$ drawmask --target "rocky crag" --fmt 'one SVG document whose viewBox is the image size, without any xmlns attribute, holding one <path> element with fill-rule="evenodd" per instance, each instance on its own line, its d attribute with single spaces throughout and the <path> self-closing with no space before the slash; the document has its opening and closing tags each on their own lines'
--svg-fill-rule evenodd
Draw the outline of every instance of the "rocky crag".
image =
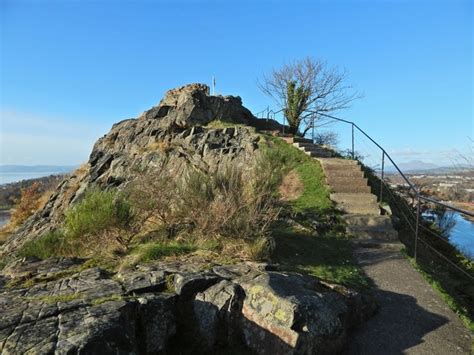
<svg viewBox="0 0 474 355">
<path fill-rule="evenodd" d="M 221 353 L 294 354 L 336 353 L 343 350 L 350 330 L 368 318 L 376 308 L 372 298 L 341 286 L 326 283 L 314 277 L 280 270 L 277 265 L 243 262 L 227 266 L 189 256 L 176 261 L 156 262 L 120 271 L 107 271 L 84 260 L 63 258 L 44 260 L 26 259 L 10 262 L 0 273 L 0 350 L 1 354 L 36 353 L 100 354 Z M 210 96 L 208 86 L 192 84 L 168 92 L 160 103 L 137 118 L 123 121 L 114 125 L 109 133 L 97 141 L 87 163 L 60 184 L 43 209 L 30 218 L 2 247 L 1 256 L 13 255 L 25 242 L 38 237 L 60 224 L 68 207 L 77 202 L 88 188 L 122 188 L 135 179 L 138 171 L 159 167 L 166 160 L 169 168 L 178 170 L 186 164 L 210 173 L 224 162 L 232 161 L 245 167 L 254 161 L 259 149 L 259 136 L 248 127 L 260 125 L 237 97 Z M 215 120 L 234 124 L 232 128 L 211 128 L 206 125 Z"/>
<path fill-rule="evenodd" d="M 124 120 L 114 125 L 110 132 L 96 142 L 87 163 L 62 182 L 43 208 L 28 220 L 0 249 L 0 256 L 13 253 L 26 242 L 39 236 L 53 229 L 61 222 L 68 207 L 80 199 L 86 189 L 96 186 L 101 188 L 122 187 L 137 177 L 137 170 L 145 170 L 159 166 L 165 159 L 171 168 L 178 169 L 187 163 L 203 171 L 211 171 L 224 162 L 231 160 L 238 164 L 247 164 L 253 159 L 258 148 L 258 137 L 245 127 L 214 129 L 204 128 L 207 124 L 213 121 L 227 122 L 249 126 L 255 125 L 256 120 L 249 110 L 243 106 L 240 97 L 228 96 L 210 96 L 208 86 L 200 84 L 192 84 L 168 91 L 158 105 L 145 112 L 138 118 Z"/>
</svg>

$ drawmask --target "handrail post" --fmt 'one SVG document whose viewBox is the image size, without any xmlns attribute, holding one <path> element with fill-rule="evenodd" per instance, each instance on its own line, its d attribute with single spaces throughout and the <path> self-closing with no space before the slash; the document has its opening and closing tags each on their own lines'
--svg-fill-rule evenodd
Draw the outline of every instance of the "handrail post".
<svg viewBox="0 0 474 355">
<path fill-rule="evenodd" d="M 314 127 L 315 118 L 313 114 L 312 119 L 312 142 L 314 145 L 315 135 L 315 125 Z"/>
<path fill-rule="evenodd" d="M 382 202 L 383 194 L 383 189 L 384 171 L 384 162 L 385 152 L 386 151 L 382 150 L 382 157 L 381 170 L 381 174 L 380 191 L 379 201 L 380 203 Z"/>
<path fill-rule="evenodd" d="M 417 260 L 417 250 L 419 234 L 420 213 L 420 200 L 418 190 L 417 193 L 417 200 L 416 219 L 415 238 L 414 255 L 415 263 Z"/>
<path fill-rule="evenodd" d="M 352 158 L 354 161 L 355 157 L 354 142 L 354 123 L 352 123 L 351 127 L 352 125 Z"/>
</svg>

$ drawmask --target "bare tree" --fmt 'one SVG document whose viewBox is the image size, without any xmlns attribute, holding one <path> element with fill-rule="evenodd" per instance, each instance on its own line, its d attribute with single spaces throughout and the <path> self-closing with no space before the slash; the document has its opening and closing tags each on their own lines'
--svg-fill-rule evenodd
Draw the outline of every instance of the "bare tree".
<svg viewBox="0 0 474 355">
<path fill-rule="evenodd" d="M 279 69 L 273 70 L 269 76 L 264 76 L 262 81 L 258 84 L 260 89 L 275 100 L 279 107 L 284 110 L 284 114 L 290 126 L 290 133 L 297 134 L 303 122 L 303 135 L 310 129 L 320 113 L 328 113 L 347 108 L 353 100 L 360 98 L 360 95 L 352 90 L 353 88 L 345 83 L 346 74 L 334 68 L 329 68 L 325 62 L 309 57 L 287 64 Z"/>
</svg>

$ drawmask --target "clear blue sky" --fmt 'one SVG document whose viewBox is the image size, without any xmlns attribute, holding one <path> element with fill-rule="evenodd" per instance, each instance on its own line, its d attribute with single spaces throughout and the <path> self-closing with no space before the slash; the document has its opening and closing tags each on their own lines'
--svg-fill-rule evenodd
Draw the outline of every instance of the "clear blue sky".
<svg viewBox="0 0 474 355">
<path fill-rule="evenodd" d="M 347 70 L 350 81 L 364 94 L 364 98 L 339 115 L 356 121 L 388 149 L 398 161 L 417 160 L 446 163 L 455 150 L 464 151 L 469 147 L 468 137 L 474 138 L 473 106 L 473 9 L 471 1 L 165 1 L 40 1 L 0 0 L 1 46 L 1 164 L 76 164 L 87 160 L 94 141 L 107 132 L 113 123 L 124 118 L 134 117 L 158 102 L 166 90 L 190 82 L 210 82 L 212 75 L 217 77 L 217 89 L 220 93 L 240 95 L 247 107 L 255 112 L 273 103 L 257 89 L 256 78 L 290 60 L 310 55 Z"/>
</svg>

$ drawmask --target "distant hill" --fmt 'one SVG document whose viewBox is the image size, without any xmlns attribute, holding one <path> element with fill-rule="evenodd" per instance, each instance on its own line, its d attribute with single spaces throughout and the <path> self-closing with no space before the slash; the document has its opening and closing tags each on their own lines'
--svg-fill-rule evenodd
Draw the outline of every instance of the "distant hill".
<svg viewBox="0 0 474 355">
<path fill-rule="evenodd" d="M 460 171 L 470 170 L 474 169 L 467 165 L 440 166 L 432 163 L 428 163 L 421 161 L 411 161 L 397 164 L 401 171 L 409 173 L 423 172 L 427 172 L 437 174 Z M 385 168 L 386 173 L 396 172 L 395 166 L 390 165 Z"/>
<path fill-rule="evenodd" d="M 77 165 L 64 166 L 48 165 L 31 165 L 33 166 L 25 165 L 0 165 L 0 173 L 27 173 L 25 172 L 32 173 L 39 173 L 43 172 L 54 173 L 67 173 L 72 171 L 77 168 Z"/>
</svg>

